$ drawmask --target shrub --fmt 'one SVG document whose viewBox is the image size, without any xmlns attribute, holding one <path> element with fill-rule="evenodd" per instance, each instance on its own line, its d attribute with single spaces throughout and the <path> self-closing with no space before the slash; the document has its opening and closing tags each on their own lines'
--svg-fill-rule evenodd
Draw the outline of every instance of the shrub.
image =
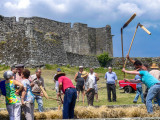
<svg viewBox="0 0 160 120">
<path fill-rule="evenodd" d="M 102 67 L 106 67 L 107 63 L 111 60 L 113 59 L 109 57 L 108 53 L 105 52 L 97 56 L 97 58 L 101 66 Z"/>
</svg>

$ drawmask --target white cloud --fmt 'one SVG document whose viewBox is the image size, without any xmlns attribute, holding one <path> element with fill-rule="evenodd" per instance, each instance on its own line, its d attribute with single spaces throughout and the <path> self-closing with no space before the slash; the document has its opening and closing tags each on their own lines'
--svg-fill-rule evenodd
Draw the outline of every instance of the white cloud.
<svg viewBox="0 0 160 120">
<path fill-rule="evenodd" d="M 159 4 L 160 6 L 160 0 L 109 0 L 32 0 L 34 1 L 28 0 L 7 0 L 7 2 L 3 2 L 4 8 L 6 12 L 8 11 L 13 14 L 16 13 L 16 14 L 21 10 L 25 10 L 25 12 L 29 11 L 30 16 L 35 16 L 33 11 L 36 11 L 38 7 L 39 8 L 44 6 L 48 9 L 43 9 L 43 12 L 39 11 L 39 13 L 35 15 L 38 16 L 43 13 L 48 13 L 48 16 L 56 15 L 61 17 L 59 18 L 63 18 L 63 16 L 69 16 L 75 19 L 76 16 L 79 19 L 87 18 L 88 19 L 93 18 L 94 20 L 110 22 L 116 22 L 118 18 L 125 19 L 129 17 L 134 13 L 137 13 L 137 17 L 141 19 L 148 20 L 160 20 L 160 9 Z M 46 16 L 44 15 L 46 14 L 42 15 L 40 16 Z M 19 14 L 23 15 L 22 13 Z"/>
<path fill-rule="evenodd" d="M 122 14 L 130 14 L 137 13 L 138 16 L 140 16 L 146 12 L 140 8 L 134 3 L 121 3 L 118 7 L 119 12 Z"/>
<path fill-rule="evenodd" d="M 3 5 L 8 9 L 16 9 L 14 10 L 19 9 L 27 9 L 28 8 L 30 4 L 30 0 L 19 0 L 17 1 L 7 2 Z"/>
<path fill-rule="evenodd" d="M 67 12 L 67 8 L 68 6 L 66 1 L 67 1 L 67 0 L 63 2 L 61 4 L 59 1 L 53 0 L 39 0 L 50 7 L 49 8 L 53 10 L 53 11 L 57 11 L 59 14 L 59 12 L 62 13 L 66 13 Z"/>
</svg>

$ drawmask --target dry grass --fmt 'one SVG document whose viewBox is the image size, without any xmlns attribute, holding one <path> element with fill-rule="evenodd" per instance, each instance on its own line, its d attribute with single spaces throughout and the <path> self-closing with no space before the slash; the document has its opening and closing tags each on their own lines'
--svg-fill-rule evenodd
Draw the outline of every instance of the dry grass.
<svg viewBox="0 0 160 120">
<path fill-rule="evenodd" d="M 115 108 L 109 108 L 105 106 L 97 107 L 99 108 L 91 107 L 92 106 L 86 107 L 79 106 L 75 108 L 75 118 L 81 119 L 90 118 L 120 118 L 137 117 L 160 117 L 160 111 L 159 113 L 160 108 L 158 107 L 154 107 L 154 114 L 149 115 L 146 110 L 145 106 L 137 107 L 129 107 L 121 108 L 123 107 Z M 36 120 L 41 119 L 62 119 L 62 111 L 60 110 L 52 110 L 50 111 L 45 112 L 41 113 L 37 112 L 34 113 L 35 117 Z M 0 114 L 0 119 L 3 118 L 3 120 L 8 119 L 8 113 L 5 111 L 1 111 Z M 23 116 L 24 118 L 24 115 Z"/>
</svg>

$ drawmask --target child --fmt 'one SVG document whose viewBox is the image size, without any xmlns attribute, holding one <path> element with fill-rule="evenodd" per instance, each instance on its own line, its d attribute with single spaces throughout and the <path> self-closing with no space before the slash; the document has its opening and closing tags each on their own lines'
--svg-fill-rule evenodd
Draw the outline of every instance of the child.
<svg viewBox="0 0 160 120">
<path fill-rule="evenodd" d="M 18 98 L 19 92 L 23 89 L 23 85 L 19 82 L 15 80 L 13 80 L 13 73 L 12 71 L 8 71 L 4 73 L 4 78 L 6 79 L 5 83 L 6 93 L 6 104 L 7 110 L 9 114 L 10 120 L 20 120 L 21 116 L 21 104 Z M 15 90 L 15 85 L 20 87 L 19 88 L 18 90 Z"/>
<path fill-rule="evenodd" d="M 34 96 L 31 89 L 30 82 L 28 79 L 30 75 L 30 71 L 28 69 L 24 69 L 22 72 L 22 80 L 23 78 L 22 83 L 24 86 L 24 88 L 22 93 L 21 100 L 23 106 L 22 106 L 25 116 L 26 120 L 34 120 Z"/>
</svg>

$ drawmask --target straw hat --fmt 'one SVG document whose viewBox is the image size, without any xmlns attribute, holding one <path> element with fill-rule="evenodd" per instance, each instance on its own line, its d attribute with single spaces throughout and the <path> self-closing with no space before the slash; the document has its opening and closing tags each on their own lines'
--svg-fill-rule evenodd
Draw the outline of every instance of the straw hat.
<svg viewBox="0 0 160 120">
<path fill-rule="evenodd" d="M 160 68 L 155 64 L 157 63 L 153 63 L 151 67 L 149 68 Z"/>
<path fill-rule="evenodd" d="M 57 79 L 61 76 L 65 76 L 65 73 L 63 72 L 57 72 L 57 73 L 54 78 L 55 80 L 59 80 Z"/>
<path fill-rule="evenodd" d="M 84 71 L 83 71 L 81 77 L 83 78 L 88 75 L 88 72 Z"/>
</svg>

